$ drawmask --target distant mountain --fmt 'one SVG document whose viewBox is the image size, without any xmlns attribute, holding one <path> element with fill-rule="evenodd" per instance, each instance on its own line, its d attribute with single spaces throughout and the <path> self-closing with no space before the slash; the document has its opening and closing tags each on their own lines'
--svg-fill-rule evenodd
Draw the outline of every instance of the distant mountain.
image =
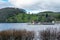
<svg viewBox="0 0 60 40">
<path fill-rule="evenodd" d="M 45 11 L 43 12 L 39 12 L 42 13 L 53 13 L 53 11 Z"/>
<path fill-rule="evenodd" d="M 41 12 L 38 13 L 60 13 L 60 12 L 48 11 L 45 11 Z"/>
<path fill-rule="evenodd" d="M 8 8 L 4 8 L 0 9 L 0 22 L 5 22 L 8 17 L 16 15 L 20 13 L 25 13 L 27 12 L 23 9 L 13 8 L 6 7 Z"/>
</svg>

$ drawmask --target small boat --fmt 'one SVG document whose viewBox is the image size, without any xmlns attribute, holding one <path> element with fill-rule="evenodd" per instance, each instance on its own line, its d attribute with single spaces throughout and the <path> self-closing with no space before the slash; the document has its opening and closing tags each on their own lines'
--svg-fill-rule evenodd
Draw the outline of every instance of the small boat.
<svg viewBox="0 0 60 40">
<path fill-rule="evenodd" d="M 44 22 L 40 24 L 44 25 L 54 25 L 56 23 L 46 22 Z"/>
<path fill-rule="evenodd" d="M 28 25 L 40 25 L 40 23 L 28 23 Z"/>
<path fill-rule="evenodd" d="M 37 22 L 27 23 L 30 25 L 54 25 L 56 23 L 53 21 L 51 22 Z"/>
</svg>

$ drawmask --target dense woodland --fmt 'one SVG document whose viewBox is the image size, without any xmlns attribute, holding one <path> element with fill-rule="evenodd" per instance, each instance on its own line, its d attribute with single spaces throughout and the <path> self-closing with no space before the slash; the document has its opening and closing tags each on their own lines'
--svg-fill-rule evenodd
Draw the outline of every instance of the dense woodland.
<svg viewBox="0 0 60 40">
<path fill-rule="evenodd" d="M 35 21 L 42 22 L 46 22 L 44 21 L 50 22 L 54 20 L 55 21 L 60 21 L 60 12 L 47 11 L 36 13 L 38 14 L 31 13 L 33 14 L 27 13 L 27 11 L 26 10 L 17 8 L 12 8 L 6 7 L 8 8 L 4 8 L 0 9 L 0 23 L 23 23 Z"/>
</svg>

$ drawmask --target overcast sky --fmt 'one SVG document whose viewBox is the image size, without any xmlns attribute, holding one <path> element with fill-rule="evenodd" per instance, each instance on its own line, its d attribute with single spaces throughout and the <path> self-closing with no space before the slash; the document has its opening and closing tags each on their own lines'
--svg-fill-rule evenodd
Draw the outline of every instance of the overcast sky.
<svg viewBox="0 0 60 40">
<path fill-rule="evenodd" d="M 60 11 L 60 0 L 0 0 L 0 8 L 7 7 L 11 7 L 22 8 L 28 11 L 35 12 L 44 11 L 48 11 L 46 10 L 51 11 Z"/>
</svg>

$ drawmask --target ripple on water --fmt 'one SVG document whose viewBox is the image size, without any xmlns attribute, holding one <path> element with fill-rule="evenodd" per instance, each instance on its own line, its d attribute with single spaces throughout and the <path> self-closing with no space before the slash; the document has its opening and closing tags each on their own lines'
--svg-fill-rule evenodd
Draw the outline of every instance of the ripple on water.
<svg viewBox="0 0 60 40">
<path fill-rule="evenodd" d="M 59 28 L 60 26 L 60 24 L 50 25 L 29 25 L 26 23 L 0 23 L 0 30 L 4 30 L 11 29 L 23 29 L 36 31 L 41 30 L 46 30 L 44 29 L 52 27 L 55 28 Z"/>
</svg>

